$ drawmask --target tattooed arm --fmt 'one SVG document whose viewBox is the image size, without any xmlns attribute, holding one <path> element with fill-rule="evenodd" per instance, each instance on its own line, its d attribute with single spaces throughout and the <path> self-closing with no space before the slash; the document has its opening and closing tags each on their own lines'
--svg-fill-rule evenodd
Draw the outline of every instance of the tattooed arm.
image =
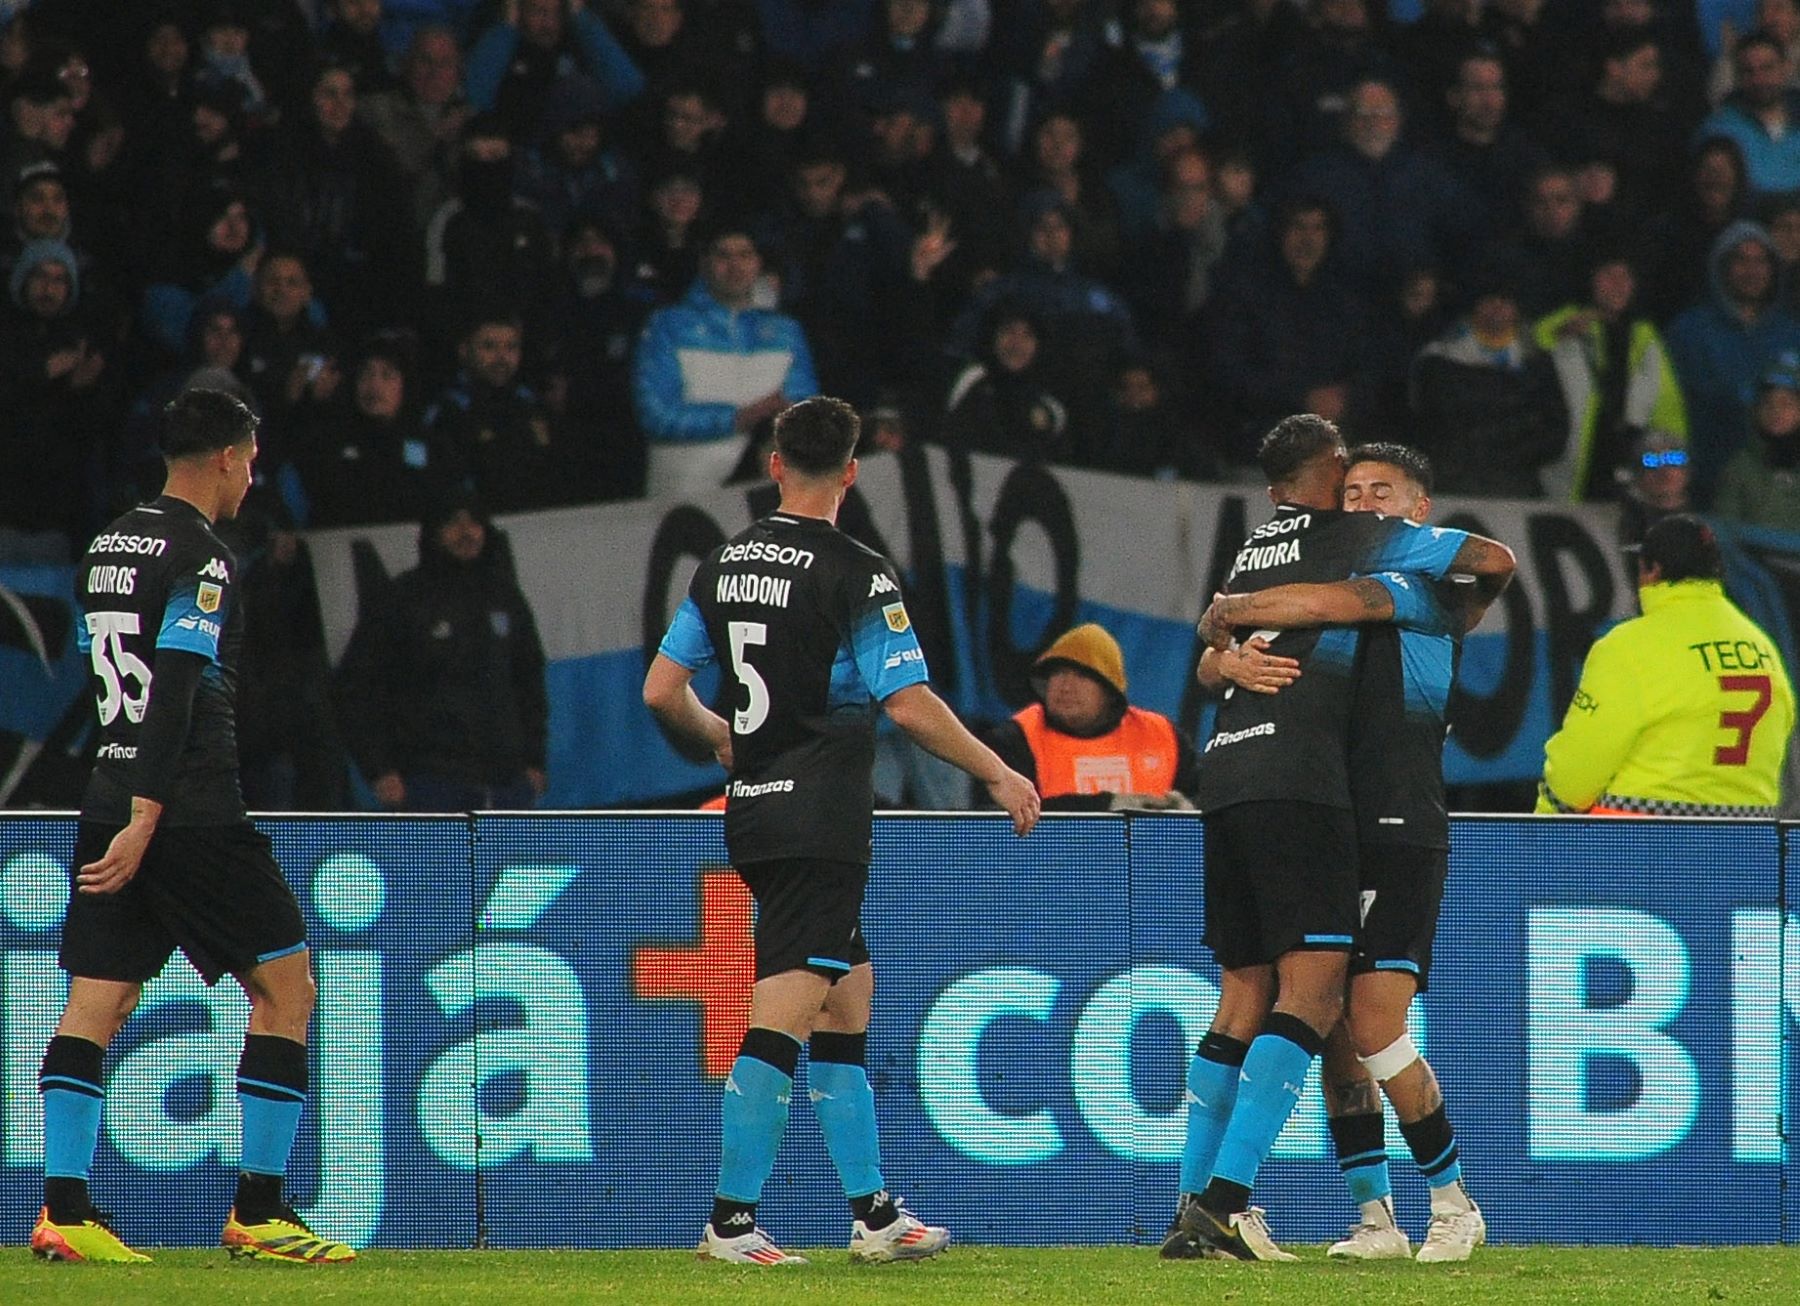
<svg viewBox="0 0 1800 1306">
<path fill-rule="evenodd" d="M 1217 596 L 1200 621 L 1199 635 L 1211 648 L 1227 647 L 1235 628 L 1284 629 L 1326 625 L 1340 625 L 1391 621 L 1395 613 L 1394 601 L 1386 586 L 1371 577 L 1324 584 L 1294 584 L 1243 594 Z"/>
</svg>

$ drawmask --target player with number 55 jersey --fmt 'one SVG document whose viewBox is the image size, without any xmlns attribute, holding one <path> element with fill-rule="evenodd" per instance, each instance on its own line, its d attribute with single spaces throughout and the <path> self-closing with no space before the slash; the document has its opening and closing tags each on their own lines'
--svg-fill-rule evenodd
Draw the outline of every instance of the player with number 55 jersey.
<svg viewBox="0 0 1800 1306">
<path fill-rule="evenodd" d="M 1537 811 L 1627 815 L 1774 816 L 1780 797 L 1780 778 L 1795 720 L 1795 695 L 1775 642 L 1724 595 L 1720 549 L 1711 529 L 1698 518 L 1681 513 L 1651 527 L 1638 552 L 1638 585 L 1643 615 L 1617 626 L 1592 646 L 1561 728 L 1548 742 Z"/>
</svg>

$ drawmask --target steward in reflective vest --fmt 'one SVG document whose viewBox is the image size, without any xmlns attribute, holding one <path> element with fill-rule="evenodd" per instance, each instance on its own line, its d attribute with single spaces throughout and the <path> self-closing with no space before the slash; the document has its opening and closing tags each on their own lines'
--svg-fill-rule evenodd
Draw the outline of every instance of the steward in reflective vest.
<svg viewBox="0 0 1800 1306">
<path fill-rule="evenodd" d="M 1720 552 L 1711 529 L 1693 515 L 1682 514 L 1659 521 L 1646 535 L 1639 556 L 1639 593 L 1644 615 L 1620 624 L 1592 646 L 1562 727 L 1548 742 L 1537 811 L 1618 815 L 1774 816 L 1780 797 L 1781 774 L 1796 716 L 1793 690 L 1775 642 L 1723 594 Z"/>
<path fill-rule="evenodd" d="M 1074 628 L 1055 641 L 1035 663 L 1031 682 L 1038 699 L 989 734 L 987 741 L 1009 765 L 1034 780 L 1047 810 L 1101 811 L 1124 808 L 1189 808 L 1198 775 L 1193 746 L 1164 715 L 1128 705 L 1123 657 L 1116 640 L 1100 626 L 1089 623 Z"/>
</svg>

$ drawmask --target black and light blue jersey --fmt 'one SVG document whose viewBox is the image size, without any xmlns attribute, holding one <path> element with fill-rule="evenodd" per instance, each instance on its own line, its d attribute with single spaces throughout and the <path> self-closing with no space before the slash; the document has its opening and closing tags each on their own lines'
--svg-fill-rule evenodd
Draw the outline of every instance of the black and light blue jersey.
<svg viewBox="0 0 1800 1306">
<path fill-rule="evenodd" d="M 76 573 L 79 648 L 88 659 L 100 733 L 95 766 L 83 803 L 84 818 L 122 823 L 129 819 L 132 777 L 145 710 L 155 689 L 154 668 L 157 650 L 173 649 L 205 657 L 187 737 L 161 821 L 170 825 L 227 823 L 243 818 L 234 717 L 237 658 L 242 639 L 242 619 L 235 591 L 236 561 L 203 514 L 185 501 L 164 496 L 117 519 L 92 542 Z"/>
<path fill-rule="evenodd" d="M 1352 710 L 1348 760 L 1350 788 L 1362 843 L 1386 843 L 1437 848 L 1449 847 L 1441 758 L 1447 730 L 1447 706 L 1457 666 L 1472 583 L 1454 578 L 1436 581 L 1395 573 L 1375 575 L 1394 599 L 1394 624 L 1365 627 Z"/>
<path fill-rule="evenodd" d="M 1261 634 L 1270 641 L 1270 652 L 1300 661 L 1302 677 L 1277 695 L 1228 691 L 1201 759 L 1199 803 L 1208 812 L 1249 801 L 1285 800 L 1345 808 L 1352 806 L 1345 753 L 1362 636 L 1361 627 L 1316 627 L 1284 631 L 1237 630 L 1239 641 Z M 1448 528 L 1422 528 L 1395 517 L 1284 505 L 1242 545 L 1226 584 L 1230 593 L 1252 592 L 1292 583 L 1327 583 L 1380 572 L 1430 579 L 1442 578 L 1468 536 Z"/>
<path fill-rule="evenodd" d="M 727 787 L 726 843 L 735 863 L 796 857 L 866 862 L 870 854 L 875 707 L 895 691 L 929 680 L 925 660 L 905 607 L 896 571 L 887 560 L 821 520 L 777 513 L 762 519 L 702 561 L 659 649 L 664 656 L 693 671 L 722 660 L 727 698 L 720 708 L 732 727 L 734 768 Z"/>
</svg>

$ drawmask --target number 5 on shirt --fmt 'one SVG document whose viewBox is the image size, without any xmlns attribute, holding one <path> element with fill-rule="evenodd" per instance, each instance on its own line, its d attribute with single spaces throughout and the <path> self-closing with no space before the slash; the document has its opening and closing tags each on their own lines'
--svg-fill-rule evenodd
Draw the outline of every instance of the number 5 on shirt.
<svg viewBox="0 0 1800 1306">
<path fill-rule="evenodd" d="M 734 673 L 748 695 L 748 704 L 734 712 L 734 732 L 743 736 L 752 733 L 766 721 L 770 710 L 770 699 L 767 686 L 761 675 L 745 658 L 746 646 L 762 646 L 766 645 L 767 625 L 761 622 L 734 621 L 726 623 Z"/>
</svg>

